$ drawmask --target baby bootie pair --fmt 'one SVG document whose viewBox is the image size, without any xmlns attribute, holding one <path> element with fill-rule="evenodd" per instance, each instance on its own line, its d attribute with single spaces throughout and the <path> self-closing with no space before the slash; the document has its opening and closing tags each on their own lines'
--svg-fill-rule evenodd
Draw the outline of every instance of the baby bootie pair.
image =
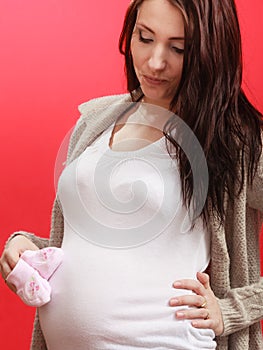
<svg viewBox="0 0 263 350">
<path fill-rule="evenodd" d="M 35 251 L 26 250 L 21 256 L 18 262 L 6 279 L 7 282 L 16 286 L 17 293 L 24 302 L 26 304 L 30 306 L 39 307 L 49 302 L 51 298 L 51 288 L 48 281 L 58 267 L 61 263 L 63 258 L 63 252 L 61 248 L 52 247 L 48 247 L 43 249 Z"/>
</svg>

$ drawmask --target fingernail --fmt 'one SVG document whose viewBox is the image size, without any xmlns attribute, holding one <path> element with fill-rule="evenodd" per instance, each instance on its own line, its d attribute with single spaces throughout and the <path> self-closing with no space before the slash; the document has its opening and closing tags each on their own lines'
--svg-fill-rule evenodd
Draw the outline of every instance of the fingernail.
<svg viewBox="0 0 263 350">
<path fill-rule="evenodd" d="M 182 285 L 182 283 L 177 281 L 178 282 L 174 282 L 173 286 L 176 287 L 181 287 Z"/>
<path fill-rule="evenodd" d="M 179 304 L 179 300 L 175 298 L 174 298 L 170 300 L 170 305 L 175 305 Z"/>
<path fill-rule="evenodd" d="M 183 318 L 185 316 L 184 313 L 181 312 L 177 312 L 176 316 L 177 314 L 177 318 Z"/>
</svg>

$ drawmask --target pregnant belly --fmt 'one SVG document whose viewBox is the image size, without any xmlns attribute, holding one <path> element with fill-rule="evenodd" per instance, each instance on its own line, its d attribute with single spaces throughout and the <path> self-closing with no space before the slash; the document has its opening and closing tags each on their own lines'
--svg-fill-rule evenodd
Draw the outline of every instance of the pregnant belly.
<svg viewBox="0 0 263 350">
<path fill-rule="evenodd" d="M 145 266 L 136 266 L 136 260 L 131 265 L 128 260 L 124 261 L 121 257 L 114 260 L 111 256 L 95 254 L 70 254 L 65 251 L 65 261 L 52 277 L 50 281 L 52 289 L 52 299 L 50 303 L 39 309 L 40 322 L 46 341 L 49 350 L 85 350 L 150 349 L 215 349 L 214 334 L 212 330 L 198 330 L 193 328 L 189 321 L 178 321 L 175 317 L 176 308 L 172 308 L 168 304 L 169 299 L 177 293 L 172 287 L 172 281 L 171 276 L 164 276 L 157 266 L 152 270 Z"/>
</svg>

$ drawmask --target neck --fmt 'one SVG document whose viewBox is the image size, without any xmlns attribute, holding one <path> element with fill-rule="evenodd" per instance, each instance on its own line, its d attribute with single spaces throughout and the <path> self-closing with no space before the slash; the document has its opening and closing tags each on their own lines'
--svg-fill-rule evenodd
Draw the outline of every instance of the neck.
<svg viewBox="0 0 263 350">
<path fill-rule="evenodd" d="M 142 100 L 142 102 L 148 103 L 149 104 L 158 106 L 163 108 L 167 110 L 171 109 L 170 108 L 170 103 L 166 102 L 168 101 L 164 101 L 152 100 L 150 99 L 145 96 L 144 96 Z"/>
</svg>

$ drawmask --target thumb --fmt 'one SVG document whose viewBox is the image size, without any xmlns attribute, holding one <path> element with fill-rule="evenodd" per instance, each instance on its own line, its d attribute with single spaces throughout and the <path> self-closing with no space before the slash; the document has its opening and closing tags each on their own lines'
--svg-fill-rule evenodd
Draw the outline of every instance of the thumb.
<svg viewBox="0 0 263 350">
<path fill-rule="evenodd" d="M 209 275 L 205 273 L 201 272 L 197 272 L 197 278 L 199 282 L 203 284 L 203 285 L 206 289 L 210 288 L 209 277 Z"/>
</svg>

